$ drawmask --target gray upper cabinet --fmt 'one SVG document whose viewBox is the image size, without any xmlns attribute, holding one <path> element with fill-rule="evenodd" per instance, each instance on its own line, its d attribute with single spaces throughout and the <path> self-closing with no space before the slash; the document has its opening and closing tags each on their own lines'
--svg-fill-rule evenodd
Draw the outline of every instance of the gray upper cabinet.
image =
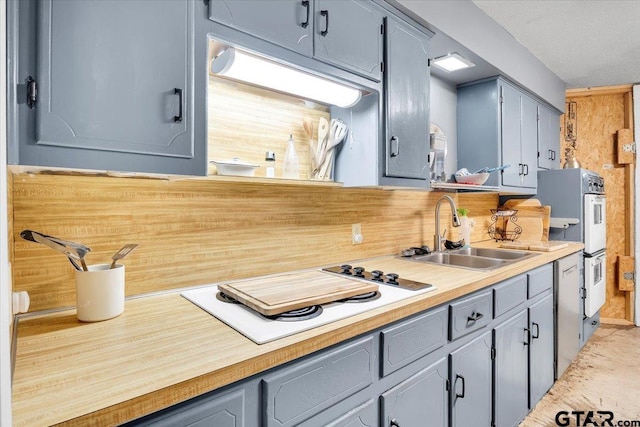
<svg viewBox="0 0 640 427">
<path fill-rule="evenodd" d="M 100 150 L 149 154 L 176 157 L 193 157 L 192 121 L 190 105 L 192 78 L 189 65 L 192 60 L 191 40 L 193 33 L 191 2 L 173 1 L 112 1 L 88 2 L 47 0 L 42 3 L 39 25 L 38 75 L 39 95 L 37 137 L 37 144 Z"/>
<path fill-rule="evenodd" d="M 379 81 L 381 74 L 382 50 L 382 14 L 371 2 L 359 0 L 345 0 L 341 1 L 329 0 L 315 0 L 315 38 L 314 56 L 319 59 L 345 69 Z"/>
<path fill-rule="evenodd" d="M 370 2 L 362 0 L 264 0 L 260 1 L 217 0 L 210 1 L 209 14 L 210 19 L 224 25 L 294 51 L 377 81 L 381 79 L 382 45 L 382 15 L 379 9 Z"/>
<path fill-rule="evenodd" d="M 429 150 L 429 96 L 430 74 L 428 61 L 430 37 L 391 15 L 386 22 L 385 91 L 386 130 L 385 155 L 387 176 L 392 177 L 417 179 L 426 181 L 429 176 L 428 154 Z"/>
<path fill-rule="evenodd" d="M 538 152 L 539 140 L 552 141 L 553 117 L 546 117 L 546 126 L 541 126 L 538 120 L 538 113 L 541 107 L 548 108 L 524 91 L 502 78 L 493 78 L 472 83 L 461 85 L 458 89 L 457 119 L 458 123 L 458 166 L 473 170 L 498 165 L 507 164 L 511 166 L 499 174 L 492 174 L 486 184 L 501 187 L 507 191 L 525 194 L 535 194 L 537 186 Z"/>
<path fill-rule="evenodd" d="M 538 167 L 542 169 L 560 169 L 560 115 L 557 111 L 539 104 L 538 109 Z"/>
<path fill-rule="evenodd" d="M 273 0 L 251 1 L 225 0 L 210 1 L 209 14 L 210 19 L 219 23 L 263 39 L 286 48 L 308 56 L 313 56 L 313 29 L 314 21 L 313 0 Z"/>
<path fill-rule="evenodd" d="M 16 164 L 104 170 L 186 174 L 206 174 L 205 139 L 196 144 L 194 109 L 197 98 L 194 85 L 195 11 L 198 3 L 175 0 L 144 0 L 87 2 L 68 0 L 11 3 L 8 17 L 12 41 L 8 54 L 15 59 L 9 85 L 17 87 L 16 96 L 11 95 L 8 110 L 14 142 L 9 147 L 9 161 Z M 22 87 L 30 75 L 38 86 L 35 104 L 28 106 Z"/>
<path fill-rule="evenodd" d="M 382 417 L 381 426 L 387 427 L 414 426 L 445 427 L 447 423 L 448 404 L 446 399 L 447 363 L 446 358 L 442 358 L 437 362 L 421 371 L 389 390 L 383 393 L 381 397 L 381 411 Z"/>
</svg>

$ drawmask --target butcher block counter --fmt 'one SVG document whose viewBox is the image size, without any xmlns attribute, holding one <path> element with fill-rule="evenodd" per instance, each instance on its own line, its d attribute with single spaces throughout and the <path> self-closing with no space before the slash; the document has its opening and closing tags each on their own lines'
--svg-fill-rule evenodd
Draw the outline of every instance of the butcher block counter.
<svg viewBox="0 0 640 427">
<path fill-rule="evenodd" d="M 40 315 L 23 316 L 19 321 L 13 388 L 13 419 L 16 426 L 53 425 L 115 425 L 159 410 L 266 370 L 491 285 L 581 250 L 582 244 L 572 243 L 567 247 L 551 252 L 546 252 L 495 270 L 486 272 L 407 261 L 391 256 L 358 261 L 358 266 L 375 266 L 399 273 L 403 277 L 436 285 L 436 290 L 310 330 L 260 345 L 256 344 L 181 296 L 179 291 L 130 299 L 126 300 L 124 314 L 104 322 L 84 323 L 77 321 L 75 309 Z M 473 246 L 497 247 L 492 241 Z"/>
</svg>

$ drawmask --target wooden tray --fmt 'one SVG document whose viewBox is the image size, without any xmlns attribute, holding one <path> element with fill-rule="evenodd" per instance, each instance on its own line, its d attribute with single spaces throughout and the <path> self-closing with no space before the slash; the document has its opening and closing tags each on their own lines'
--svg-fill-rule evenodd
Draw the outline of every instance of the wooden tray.
<svg viewBox="0 0 640 427">
<path fill-rule="evenodd" d="M 378 285 L 319 271 L 312 271 L 251 280 L 228 284 L 222 284 L 218 286 L 221 291 L 253 309 L 265 315 L 270 316 L 316 304 L 322 304 L 378 290 Z"/>
</svg>

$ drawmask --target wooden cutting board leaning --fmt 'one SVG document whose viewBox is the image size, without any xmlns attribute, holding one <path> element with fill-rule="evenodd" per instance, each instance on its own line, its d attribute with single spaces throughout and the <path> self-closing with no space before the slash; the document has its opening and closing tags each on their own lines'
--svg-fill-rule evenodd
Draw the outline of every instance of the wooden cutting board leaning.
<svg viewBox="0 0 640 427">
<path fill-rule="evenodd" d="M 517 209 L 517 224 L 522 228 L 522 232 L 517 240 L 524 241 L 548 241 L 549 235 L 549 230 L 551 206 L 542 206 L 538 199 L 512 199 L 504 202 L 504 208 L 511 209 Z M 508 226 L 512 227 L 515 225 L 511 224 Z"/>
<path fill-rule="evenodd" d="M 218 285 L 219 290 L 241 302 L 251 308 L 265 315 L 270 316 L 317 304 L 322 304 L 378 290 L 378 284 L 364 282 L 319 271 L 307 271 L 309 272 L 296 273 L 256 279 L 233 283 Z"/>
<path fill-rule="evenodd" d="M 549 241 L 549 230 L 551 206 L 542 206 L 539 200 L 535 199 L 512 199 L 505 202 L 504 207 L 510 209 L 517 209 L 517 224 L 521 226 L 523 230 L 518 240 L 511 242 L 502 242 L 501 247 L 505 248 L 548 252 L 561 249 L 568 246 L 568 242 L 558 241 Z"/>
</svg>

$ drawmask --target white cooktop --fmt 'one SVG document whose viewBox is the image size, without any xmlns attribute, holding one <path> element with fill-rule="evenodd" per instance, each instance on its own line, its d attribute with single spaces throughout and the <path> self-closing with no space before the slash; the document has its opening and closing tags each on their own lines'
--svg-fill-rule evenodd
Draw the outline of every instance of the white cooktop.
<svg viewBox="0 0 640 427">
<path fill-rule="evenodd" d="M 372 301 L 356 303 L 342 303 L 338 302 L 322 305 L 323 311 L 320 315 L 314 318 L 295 322 L 287 322 L 268 319 L 241 304 L 234 304 L 221 301 L 216 298 L 218 290 L 217 285 L 185 291 L 181 293 L 182 296 L 255 342 L 261 344 L 304 331 L 358 314 L 376 308 L 414 296 L 435 290 L 435 286 L 415 291 L 398 288 L 390 285 L 380 284 L 379 289 L 381 297 Z"/>
</svg>

